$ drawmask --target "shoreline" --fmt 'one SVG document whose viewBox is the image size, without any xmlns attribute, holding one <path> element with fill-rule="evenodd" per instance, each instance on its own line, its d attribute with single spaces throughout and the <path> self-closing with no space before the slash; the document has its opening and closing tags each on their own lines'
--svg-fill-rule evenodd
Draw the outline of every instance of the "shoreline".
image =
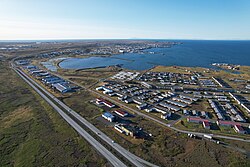
<svg viewBox="0 0 250 167">
<path fill-rule="evenodd" d="M 242 73 L 238 70 L 231 70 L 220 67 L 214 66 L 211 64 L 210 63 L 211 67 L 193 66 L 189 66 L 173 65 L 165 66 L 167 65 L 162 65 L 150 62 L 148 62 L 146 63 L 150 64 L 154 66 L 147 69 L 141 70 L 128 69 L 123 67 L 122 68 L 123 64 L 119 67 L 124 70 L 141 71 L 149 71 L 157 67 L 174 67 L 191 68 L 200 68 L 212 70 L 217 71 L 224 71 L 233 74 L 240 74 Z M 54 62 L 53 61 L 53 65 L 58 69 L 71 70 L 77 70 L 75 71 L 83 70 L 96 69 L 103 68 L 114 67 L 121 64 L 112 65 L 102 66 L 101 66 L 89 68 L 77 68 L 73 69 L 67 68 L 62 68 L 60 65 L 60 63 L 67 59 L 73 59 L 76 57 L 70 57 Z M 131 60 L 123 58 L 116 58 L 116 57 L 113 59 L 117 59 L 133 62 L 136 60 Z M 106 56 L 96 56 L 96 55 L 92 57 L 100 57 L 107 58 L 112 56 L 114 55 Z M 90 57 L 80 58 L 81 59 L 89 58 L 92 56 L 88 56 Z"/>
</svg>

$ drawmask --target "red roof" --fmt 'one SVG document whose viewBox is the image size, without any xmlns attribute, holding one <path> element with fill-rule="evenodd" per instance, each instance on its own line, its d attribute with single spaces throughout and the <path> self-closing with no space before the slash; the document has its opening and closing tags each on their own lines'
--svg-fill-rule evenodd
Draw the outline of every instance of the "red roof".
<svg viewBox="0 0 250 167">
<path fill-rule="evenodd" d="M 103 103 L 104 103 L 109 106 L 113 106 L 114 104 L 108 101 L 104 100 L 103 99 Z"/>
<path fill-rule="evenodd" d="M 97 98 L 96 101 L 98 102 L 102 102 L 106 105 L 110 106 L 114 106 L 114 104 L 106 100 L 101 98 Z"/>
<path fill-rule="evenodd" d="M 187 118 L 191 121 L 195 121 L 206 122 L 210 122 L 208 120 L 199 118 L 197 117 L 189 117 Z"/>
<path fill-rule="evenodd" d="M 243 127 L 240 125 L 234 125 L 237 130 L 240 131 L 244 131 Z"/>
<path fill-rule="evenodd" d="M 239 125 L 240 127 L 240 124 L 236 122 L 230 121 L 225 121 L 219 120 L 218 123 L 224 125 L 233 125 L 231 126 L 235 125 Z"/>
<path fill-rule="evenodd" d="M 126 115 L 127 113 L 127 112 L 120 110 L 115 110 L 115 112 L 121 114 L 122 115 Z"/>
<path fill-rule="evenodd" d="M 105 100 L 101 98 L 97 98 L 96 101 L 105 101 Z"/>
<path fill-rule="evenodd" d="M 209 121 L 205 120 L 207 121 L 203 121 L 204 126 L 210 126 L 210 125 Z"/>
</svg>

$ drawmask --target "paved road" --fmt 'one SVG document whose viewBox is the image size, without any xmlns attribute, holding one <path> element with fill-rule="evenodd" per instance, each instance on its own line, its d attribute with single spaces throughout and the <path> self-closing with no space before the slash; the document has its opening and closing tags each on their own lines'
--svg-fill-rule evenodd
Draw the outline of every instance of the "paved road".
<svg viewBox="0 0 250 167">
<path fill-rule="evenodd" d="M 246 140 L 241 138 L 226 136 L 222 135 L 202 133 L 190 131 L 182 130 L 176 128 L 171 126 L 172 125 L 163 122 L 148 115 L 134 109 L 122 103 L 116 101 L 111 98 L 106 96 L 101 93 L 97 92 L 93 90 L 88 90 L 95 94 L 110 101 L 111 102 L 119 106 L 127 109 L 134 112 L 135 113 L 143 117 L 158 123 L 162 125 L 178 132 L 185 133 L 187 134 L 190 133 L 197 135 L 202 136 L 206 134 L 206 135 L 210 135 L 217 138 L 220 138 L 234 140 L 246 142 L 250 142 L 250 140 Z"/>
<path fill-rule="evenodd" d="M 135 113 L 141 116 L 153 121 L 178 132 L 187 134 L 190 133 L 197 135 L 202 136 L 206 134 L 206 135 L 210 135 L 217 138 L 227 139 L 239 141 L 246 142 L 250 142 L 250 140 L 240 138 L 236 137 L 227 136 L 223 135 L 203 133 L 196 132 L 183 130 L 174 127 L 173 128 L 171 124 L 167 124 L 150 116 L 143 113 L 125 105 L 122 103 L 118 102 L 107 96 L 103 95 L 103 94 L 87 88 L 82 86 L 75 82 L 73 82 L 75 84 L 103 98 L 107 99 L 113 103 L 119 106 L 127 109 L 134 112 Z M 62 78 L 65 78 L 57 74 L 54 74 Z M 73 81 L 69 81 L 71 82 Z"/>
<path fill-rule="evenodd" d="M 83 124 L 95 133 L 103 140 L 116 150 L 118 152 L 131 162 L 133 164 L 136 166 L 148 166 L 157 167 L 157 166 L 149 162 L 144 160 L 128 151 L 124 148 L 120 146 L 120 145 L 116 143 L 110 138 L 97 128 L 81 116 L 76 112 L 70 108 L 54 96 L 41 86 L 30 78 L 24 73 L 20 70 L 18 70 L 19 72 L 27 78 L 28 78 L 30 82 L 31 82 L 44 92 L 51 98 L 57 102 L 57 103 Z"/>
<path fill-rule="evenodd" d="M 37 88 L 27 79 L 22 75 L 23 73 L 19 70 L 15 70 L 19 76 L 29 84 L 36 92 L 52 106 L 63 118 L 66 122 L 70 125 L 83 137 L 98 151 L 114 166 L 117 167 L 126 167 L 126 165 L 120 160 L 115 156 L 100 143 L 87 132 L 72 119 L 65 113 L 56 105 L 46 96 Z"/>
</svg>

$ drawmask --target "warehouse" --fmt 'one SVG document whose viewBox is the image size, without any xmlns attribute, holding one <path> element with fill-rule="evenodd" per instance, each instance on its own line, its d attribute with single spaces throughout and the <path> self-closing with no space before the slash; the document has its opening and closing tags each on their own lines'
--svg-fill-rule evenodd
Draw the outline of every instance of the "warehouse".
<svg viewBox="0 0 250 167">
<path fill-rule="evenodd" d="M 110 122 L 113 122 L 115 120 L 115 116 L 108 112 L 106 112 L 102 114 L 102 117 Z"/>
<path fill-rule="evenodd" d="M 52 76 L 50 77 L 46 77 L 41 80 L 45 83 L 49 82 L 60 79 L 59 77 Z"/>
<path fill-rule="evenodd" d="M 55 84 L 51 84 L 53 85 L 51 86 L 57 90 L 62 93 L 66 93 L 72 91 L 71 87 L 68 87 L 70 86 L 66 83 L 57 83 Z"/>
<path fill-rule="evenodd" d="M 55 80 L 49 81 L 47 81 L 46 84 L 48 85 L 52 85 L 58 83 L 66 83 L 66 81 L 60 78 Z"/>
</svg>

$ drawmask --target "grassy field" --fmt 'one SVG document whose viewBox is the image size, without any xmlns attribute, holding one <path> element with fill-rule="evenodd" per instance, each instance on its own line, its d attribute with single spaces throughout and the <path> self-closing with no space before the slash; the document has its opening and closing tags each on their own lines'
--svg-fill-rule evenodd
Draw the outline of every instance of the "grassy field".
<svg viewBox="0 0 250 167">
<path fill-rule="evenodd" d="M 104 158 L 103 158 L 83 139 L 43 100 L 30 88 L 12 71 L 7 67 L 7 63 L 3 62 L 0 62 L 0 155 L 0 166 L 110 166 Z"/>
<path fill-rule="evenodd" d="M 203 72 L 208 70 L 206 68 L 196 67 L 189 67 L 173 66 L 157 66 L 149 71 L 154 72 L 170 72 L 174 73 L 189 74 L 192 72 Z"/>
</svg>

